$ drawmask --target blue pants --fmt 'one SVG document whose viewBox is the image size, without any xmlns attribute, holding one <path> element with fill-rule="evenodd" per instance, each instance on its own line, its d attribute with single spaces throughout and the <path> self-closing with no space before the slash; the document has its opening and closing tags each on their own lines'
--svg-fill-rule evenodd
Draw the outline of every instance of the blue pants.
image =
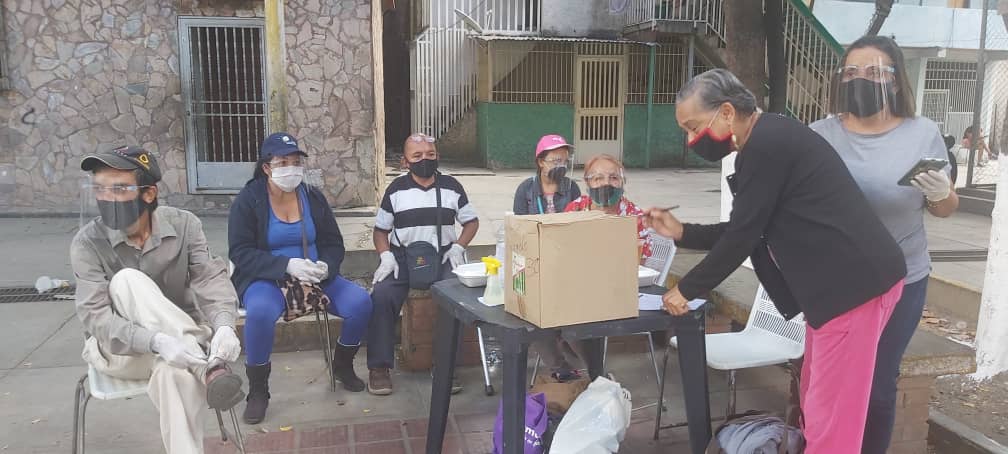
<svg viewBox="0 0 1008 454">
<path fill-rule="evenodd" d="M 920 321 L 925 303 L 928 277 L 915 282 L 905 284 L 902 297 L 896 306 L 883 332 L 878 344 L 876 362 L 862 447 L 862 454 L 885 454 L 890 444 L 895 420 L 897 393 L 897 383 L 901 361 L 907 347 Z"/>
<path fill-rule="evenodd" d="M 247 312 L 244 333 L 246 356 L 246 363 L 250 365 L 260 365 L 268 363 L 273 346 L 276 323 L 285 311 L 285 300 L 281 291 L 275 281 L 265 280 L 256 280 L 248 287 L 243 297 L 243 304 Z M 365 289 L 342 277 L 336 275 L 322 288 L 331 301 L 327 311 L 343 319 L 339 343 L 345 346 L 357 346 L 366 333 L 372 311 L 371 297 Z"/>
</svg>

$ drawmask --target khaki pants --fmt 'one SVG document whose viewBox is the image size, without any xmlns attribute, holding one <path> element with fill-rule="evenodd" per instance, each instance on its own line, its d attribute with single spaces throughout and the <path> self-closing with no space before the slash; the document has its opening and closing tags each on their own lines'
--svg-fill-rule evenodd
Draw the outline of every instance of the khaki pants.
<svg viewBox="0 0 1008 454">
<path fill-rule="evenodd" d="M 148 380 L 148 394 L 159 413 L 162 439 L 167 452 L 173 454 L 203 454 L 204 418 L 208 410 L 204 380 L 205 366 L 195 370 L 180 369 L 169 365 L 154 354 L 131 356 L 116 355 L 103 352 L 93 336 L 84 343 L 83 359 L 102 373 L 122 379 Z M 147 329 L 181 339 L 200 357 L 213 334 L 209 327 L 199 325 L 187 314 L 165 297 L 157 285 L 141 271 L 126 268 L 120 271 L 110 280 L 109 291 L 115 313 Z"/>
</svg>

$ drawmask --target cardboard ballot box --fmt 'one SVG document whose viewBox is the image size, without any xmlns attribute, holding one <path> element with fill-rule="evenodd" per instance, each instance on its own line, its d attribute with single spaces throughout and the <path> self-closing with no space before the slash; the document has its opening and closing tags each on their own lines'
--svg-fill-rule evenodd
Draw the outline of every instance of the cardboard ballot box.
<svg viewBox="0 0 1008 454">
<path fill-rule="evenodd" d="M 506 220 L 506 254 L 504 267 L 505 307 L 506 311 L 542 328 L 634 317 L 638 315 L 637 273 L 639 261 L 636 218 L 606 215 L 600 212 L 574 212 L 531 216 L 509 216 Z"/>
</svg>

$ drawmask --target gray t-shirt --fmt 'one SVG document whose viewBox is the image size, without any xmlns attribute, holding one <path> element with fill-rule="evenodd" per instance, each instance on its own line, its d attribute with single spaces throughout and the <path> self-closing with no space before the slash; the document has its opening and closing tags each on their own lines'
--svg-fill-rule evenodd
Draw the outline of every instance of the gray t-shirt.
<svg viewBox="0 0 1008 454">
<path fill-rule="evenodd" d="M 839 118 L 834 116 L 812 123 L 810 127 L 826 139 L 834 148 L 845 163 L 875 212 L 903 250 L 907 266 L 907 276 L 905 282 L 912 283 L 929 276 L 931 266 L 924 223 L 925 201 L 921 191 L 911 186 L 900 186 L 896 182 L 922 158 L 948 159 L 946 147 L 937 125 L 929 119 L 920 116 L 906 119 L 894 129 L 881 134 L 868 135 L 851 132 L 844 128 Z M 952 167 L 946 166 L 945 171 L 950 172 Z"/>
</svg>

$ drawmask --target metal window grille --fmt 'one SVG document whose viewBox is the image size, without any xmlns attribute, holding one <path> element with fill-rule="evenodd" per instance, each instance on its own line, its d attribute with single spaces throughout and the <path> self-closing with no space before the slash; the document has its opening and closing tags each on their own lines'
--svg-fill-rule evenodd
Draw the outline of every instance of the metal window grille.
<svg viewBox="0 0 1008 454">
<path fill-rule="evenodd" d="M 960 137 L 965 129 L 972 124 L 977 76 L 977 62 L 933 60 L 927 62 L 925 74 L 925 83 L 924 92 L 927 97 L 929 93 L 934 104 L 930 105 L 925 104 L 922 114 L 926 116 L 942 126 L 943 133 Z M 945 98 L 945 106 L 937 106 L 939 96 Z M 940 96 L 936 93 L 945 93 Z"/>
<path fill-rule="evenodd" d="M 190 161 L 190 184 L 198 188 L 226 189 L 240 187 L 243 180 L 248 178 L 250 165 L 239 166 L 243 171 L 236 171 L 235 166 L 223 167 L 212 164 L 253 163 L 257 160 L 259 146 L 267 131 L 267 114 L 263 23 L 261 19 L 214 18 L 180 18 L 180 67 L 182 76 L 183 98 L 187 116 L 187 145 Z"/>
<path fill-rule="evenodd" d="M 575 44 L 570 42 L 532 41 L 500 41 L 490 41 L 489 50 L 494 81 L 492 93 L 492 101 L 506 103 L 559 103 L 570 104 L 574 103 L 575 58 L 577 51 Z"/>
<path fill-rule="evenodd" d="M 723 42 L 725 38 L 723 0 L 630 0 L 626 10 L 626 25 L 635 25 L 658 21 L 692 22 L 706 25 L 711 33 L 715 35 Z"/>
<path fill-rule="evenodd" d="M 685 80 L 688 62 L 688 57 L 685 44 L 681 42 L 664 43 L 655 49 L 654 97 L 653 104 L 671 104 L 675 102 L 675 96 Z M 649 59 L 649 50 L 647 46 L 633 46 L 630 50 L 628 56 L 628 81 L 627 104 L 645 104 L 647 100 L 647 86 Z M 700 67 L 694 67 L 694 73 L 695 72 Z"/>
<path fill-rule="evenodd" d="M 411 102 L 413 131 L 421 132 L 434 137 L 439 137 L 472 108 L 476 101 L 477 63 L 476 45 L 473 39 L 469 38 L 467 31 L 460 29 L 430 27 L 414 43 L 410 51 L 411 84 L 412 98 Z"/>
<path fill-rule="evenodd" d="M 785 54 L 788 70 L 787 97 L 790 114 L 804 123 L 810 123 L 826 117 L 828 112 L 830 85 L 832 74 L 839 65 L 841 57 L 841 51 L 829 35 L 818 27 L 813 17 L 808 16 L 790 0 L 777 0 L 784 3 L 784 30 Z"/>
<path fill-rule="evenodd" d="M 424 9 L 419 10 L 416 14 L 427 14 L 426 18 L 416 20 L 419 21 L 426 20 L 429 27 L 438 28 L 464 29 L 465 25 L 455 11 L 461 11 L 475 21 L 487 32 L 498 34 L 531 35 L 539 33 L 541 21 L 542 0 L 422 0 L 426 5 Z"/>
</svg>

